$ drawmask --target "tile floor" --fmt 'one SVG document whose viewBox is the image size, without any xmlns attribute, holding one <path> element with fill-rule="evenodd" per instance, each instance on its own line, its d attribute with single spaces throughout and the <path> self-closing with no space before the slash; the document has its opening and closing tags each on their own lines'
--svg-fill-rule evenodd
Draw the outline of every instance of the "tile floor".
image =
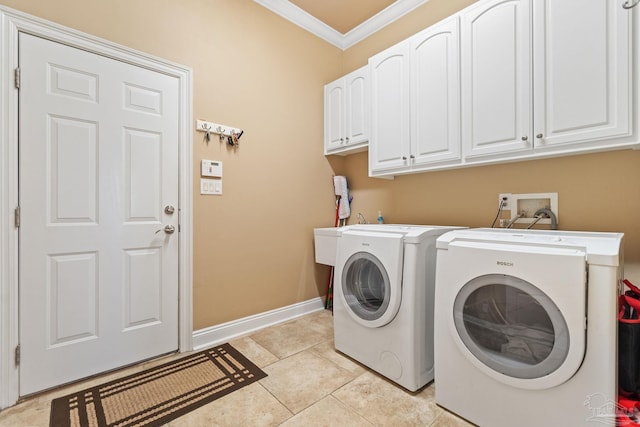
<svg viewBox="0 0 640 427">
<path fill-rule="evenodd" d="M 323 310 L 254 333 L 229 342 L 268 374 L 266 378 L 219 399 L 167 424 L 171 427 L 260 426 L 312 427 L 317 426 L 394 426 L 467 427 L 471 425 L 434 404 L 434 383 L 414 393 L 410 393 L 334 350 L 333 345 L 333 324 L 331 312 Z M 163 358 L 51 391 L 25 400 L 17 405 L 0 412 L 0 427 L 49 426 L 50 401 L 54 398 L 140 370 L 182 355 Z"/>
</svg>

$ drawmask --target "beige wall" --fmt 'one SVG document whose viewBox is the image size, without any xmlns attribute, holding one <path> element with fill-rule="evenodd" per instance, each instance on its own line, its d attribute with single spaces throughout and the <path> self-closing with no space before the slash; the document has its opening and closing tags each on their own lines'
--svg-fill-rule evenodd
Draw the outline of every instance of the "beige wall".
<svg viewBox="0 0 640 427">
<path fill-rule="evenodd" d="M 640 224 L 638 220 L 640 209 L 640 151 L 623 150 L 610 152 L 488 166 L 472 167 L 463 169 L 398 176 L 392 182 L 367 177 L 367 155 L 354 155 L 349 157 L 346 167 L 353 197 L 353 208 L 352 222 L 356 221 L 356 216 L 359 211 L 371 222 L 375 222 L 377 210 L 382 208 L 386 222 L 444 225 L 461 225 L 473 227 L 489 227 L 497 212 L 498 193 L 524 193 L 557 192 L 559 203 L 559 228 L 565 230 L 602 231 L 625 232 L 625 257 L 627 262 L 640 263 Z"/>
<path fill-rule="evenodd" d="M 2 4 L 93 35 L 191 67 L 193 71 L 193 119 L 203 119 L 245 129 L 238 149 L 230 149 L 215 138 L 206 144 L 202 133 L 194 132 L 193 145 L 194 159 L 194 271 L 194 329 L 199 329 L 304 301 L 324 295 L 329 270 L 314 263 L 313 227 L 333 225 L 334 201 L 331 164 L 323 155 L 323 84 L 340 76 L 343 52 L 250 0 L 50 0 L 0 0 Z M 223 196 L 199 196 L 199 161 L 203 158 L 223 161 Z"/>
<path fill-rule="evenodd" d="M 469 5 L 473 0 L 432 0 L 364 41 L 343 52 L 249 0 L 49 0 L 0 0 L 2 4 L 193 68 L 193 105 L 194 117 L 245 129 L 239 149 L 231 149 L 214 139 L 207 144 L 200 133 L 194 133 L 194 329 L 200 329 L 325 295 L 328 268 L 314 264 L 312 228 L 333 225 L 334 201 L 331 174 L 346 174 L 354 200 L 352 222 L 361 211 L 372 223 L 379 208 L 389 222 L 489 226 L 495 212 L 499 192 L 558 192 L 561 229 L 625 231 L 627 259 L 640 261 L 640 234 L 635 217 L 640 210 L 640 152 L 625 151 L 402 176 L 392 181 L 368 178 L 366 152 L 344 157 L 322 155 L 323 115 L 323 84 L 365 64 L 369 56 Z M 224 196 L 199 196 L 199 162 L 203 158 L 224 162 Z"/>
</svg>

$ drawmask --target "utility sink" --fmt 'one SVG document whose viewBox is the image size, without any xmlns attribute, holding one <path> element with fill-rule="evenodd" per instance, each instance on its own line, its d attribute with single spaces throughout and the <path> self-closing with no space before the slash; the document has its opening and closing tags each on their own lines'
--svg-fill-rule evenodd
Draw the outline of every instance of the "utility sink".
<svg viewBox="0 0 640 427">
<path fill-rule="evenodd" d="M 315 259 L 316 263 L 335 266 L 336 260 L 337 244 L 339 236 L 339 228 L 315 228 L 314 231 Z"/>
</svg>

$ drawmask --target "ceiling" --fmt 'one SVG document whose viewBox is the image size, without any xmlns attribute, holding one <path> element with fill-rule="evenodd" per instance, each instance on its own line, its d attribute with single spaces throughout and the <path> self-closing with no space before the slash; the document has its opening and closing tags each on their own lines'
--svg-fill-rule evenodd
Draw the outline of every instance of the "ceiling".
<svg viewBox="0 0 640 427">
<path fill-rule="evenodd" d="M 289 0 L 290 2 L 339 32 L 345 34 L 368 19 L 377 14 L 395 2 L 394 0 L 352 0 L 348 1 L 340 0 Z"/>
<path fill-rule="evenodd" d="M 256 2 L 294 23 L 344 50 L 353 45 L 409 12 L 429 0 L 306 0 L 253 0 Z"/>
</svg>

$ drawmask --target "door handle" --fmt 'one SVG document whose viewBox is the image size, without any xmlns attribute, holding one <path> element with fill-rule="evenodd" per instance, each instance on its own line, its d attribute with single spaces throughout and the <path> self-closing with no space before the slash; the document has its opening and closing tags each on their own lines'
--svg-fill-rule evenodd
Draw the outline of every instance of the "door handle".
<svg viewBox="0 0 640 427">
<path fill-rule="evenodd" d="M 155 232 L 155 234 L 159 233 L 159 232 L 163 231 L 167 234 L 173 234 L 175 231 L 175 227 L 171 225 L 167 225 L 162 229 L 160 229 Z"/>
</svg>

